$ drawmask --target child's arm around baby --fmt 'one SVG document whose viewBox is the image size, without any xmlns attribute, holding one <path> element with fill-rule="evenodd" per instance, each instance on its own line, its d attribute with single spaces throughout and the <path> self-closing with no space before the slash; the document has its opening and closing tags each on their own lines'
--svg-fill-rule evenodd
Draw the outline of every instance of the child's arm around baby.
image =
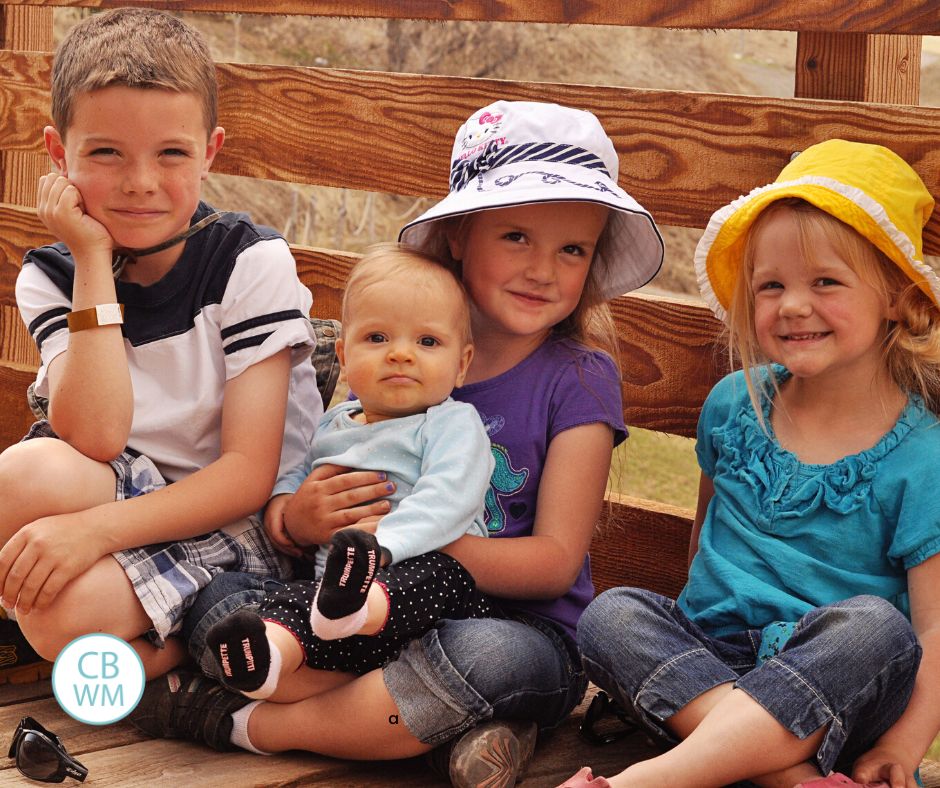
<svg viewBox="0 0 940 788">
<path fill-rule="evenodd" d="M 481 591 L 512 599 L 552 599 L 563 595 L 571 588 L 583 565 L 603 503 L 613 449 L 613 430 L 606 424 L 597 422 L 574 427 L 557 434 L 549 445 L 538 492 L 537 511 L 532 535 L 509 539 L 485 540 L 464 537 L 442 550 L 462 563 L 472 575 Z"/>
</svg>

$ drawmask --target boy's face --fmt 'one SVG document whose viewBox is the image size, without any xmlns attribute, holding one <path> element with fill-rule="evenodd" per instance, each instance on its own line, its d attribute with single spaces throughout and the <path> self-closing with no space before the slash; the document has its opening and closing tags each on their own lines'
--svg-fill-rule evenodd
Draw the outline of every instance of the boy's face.
<svg viewBox="0 0 940 788">
<path fill-rule="evenodd" d="M 472 354 L 472 346 L 466 342 L 460 315 L 466 315 L 459 290 L 455 287 L 442 287 L 438 282 L 406 281 L 400 276 L 371 284 L 352 296 L 342 338 L 337 345 L 338 356 L 351 390 L 361 401 L 366 421 L 373 422 L 420 413 L 444 401 L 455 386 L 462 385 Z"/>
<path fill-rule="evenodd" d="M 100 222 L 110 232 L 116 248 L 142 249 L 162 242 L 187 228 L 200 198 L 201 185 L 224 138 L 224 130 L 217 128 L 207 135 L 201 103 L 195 94 L 114 86 L 79 95 L 74 102 L 72 121 L 63 137 L 53 126 L 45 129 L 45 144 L 58 172 L 68 178 L 81 192 L 85 213 Z"/>
</svg>

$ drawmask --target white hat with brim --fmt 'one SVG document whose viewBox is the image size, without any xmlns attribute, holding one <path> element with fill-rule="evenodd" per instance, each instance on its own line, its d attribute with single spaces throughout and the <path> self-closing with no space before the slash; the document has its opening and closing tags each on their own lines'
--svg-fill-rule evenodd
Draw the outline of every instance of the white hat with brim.
<svg viewBox="0 0 940 788">
<path fill-rule="evenodd" d="M 421 248 L 439 221 L 479 211 L 543 203 L 588 202 L 612 208 L 608 226 L 609 242 L 595 257 L 594 265 L 598 266 L 600 290 L 605 299 L 616 297 L 648 283 L 662 267 L 664 244 L 651 215 L 617 184 L 618 159 L 612 143 L 594 114 L 553 104 L 499 101 L 476 112 L 458 131 L 453 150 L 450 194 L 401 230 L 399 241 Z"/>
<path fill-rule="evenodd" d="M 922 247 L 922 230 L 934 207 L 934 200 L 915 171 L 895 153 L 882 146 L 834 139 L 811 146 L 797 156 L 783 169 L 775 182 L 755 189 L 720 209 L 713 214 L 696 248 L 694 259 L 699 288 L 706 302 L 719 319 L 726 321 L 740 267 L 743 263 L 748 233 L 760 214 L 774 202 L 788 198 L 798 198 L 839 219 L 872 243 L 936 304 L 940 306 L 940 280 L 924 261 Z"/>
</svg>

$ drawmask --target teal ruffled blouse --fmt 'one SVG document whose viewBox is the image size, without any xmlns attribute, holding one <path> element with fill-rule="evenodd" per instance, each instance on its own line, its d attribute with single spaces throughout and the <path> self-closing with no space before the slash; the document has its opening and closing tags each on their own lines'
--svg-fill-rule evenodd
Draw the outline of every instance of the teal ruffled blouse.
<svg viewBox="0 0 940 788">
<path fill-rule="evenodd" d="M 719 381 L 705 402 L 698 426 L 697 455 L 702 472 L 714 482 L 715 492 L 707 511 L 688 582 L 678 601 L 683 610 L 710 635 L 718 636 L 745 629 L 761 629 L 775 622 L 794 622 L 815 607 L 861 594 L 873 594 L 886 599 L 910 618 L 906 571 L 940 551 L 940 422 L 914 394 L 894 426 L 870 449 L 827 465 L 805 464 L 777 443 L 770 425 L 770 397 L 763 397 L 764 428 L 750 403 L 743 373 L 737 372 Z M 789 375 L 782 367 L 776 371 L 781 381 Z"/>
</svg>

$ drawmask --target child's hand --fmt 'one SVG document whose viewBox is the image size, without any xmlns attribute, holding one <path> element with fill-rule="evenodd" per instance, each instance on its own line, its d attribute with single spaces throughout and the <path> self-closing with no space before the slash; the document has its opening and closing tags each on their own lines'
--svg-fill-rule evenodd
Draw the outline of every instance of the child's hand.
<svg viewBox="0 0 940 788">
<path fill-rule="evenodd" d="M 303 556 L 303 549 L 292 537 L 285 527 L 283 517 L 285 508 L 293 496 L 289 494 L 280 494 L 270 499 L 265 509 L 264 516 L 264 530 L 277 549 L 286 554 L 298 558 Z"/>
<path fill-rule="evenodd" d="M 292 538 L 303 544 L 328 544 L 336 530 L 355 524 L 367 518 L 387 514 L 391 504 L 383 498 L 395 491 L 394 483 L 387 481 L 384 474 L 368 471 L 355 471 L 337 465 L 322 465 L 313 470 L 291 499 L 283 515 Z"/>
<path fill-rule="evenodd" d="M 9 539 L 0 551 L 0 596 L 5 606 L 11 607 L 15 604 L 18 611 L 27 613 L 34 607 L 43 608 L 51 604 L 67 583 L 87 571 L 106 551 L 102 551 L 91 536 L 94 531 L 80 520 L 83 513 L 45 517 L 24 526 Z"/>
<path fill-rule="evenodd" d="M 911 765 L 905 762 L 910 758 L 908 753 L 895 750 L 883 745 L 877 745 L 856 760 L 853 770 L 853 779 L 864 784 L 876 784 L 880 781 L 892 788 L 916 788 L 917 784 L 914 778 L 914 773 L 918 764 Z"/>
<path fill-rule="evenodd" d="M 67 245 L 76 259 L 83 259 L 90 253 L 104 253 L 110 261 L 114 244 L 108 230 L 98 221 L 86 213 L 82 196 L 77 187 L 65 177 L 56 173 L 49 173 L 40 178 L 38 189 L 37 206 L 38 217 L 49 230 L 61 241 Z"/>
</svg>

